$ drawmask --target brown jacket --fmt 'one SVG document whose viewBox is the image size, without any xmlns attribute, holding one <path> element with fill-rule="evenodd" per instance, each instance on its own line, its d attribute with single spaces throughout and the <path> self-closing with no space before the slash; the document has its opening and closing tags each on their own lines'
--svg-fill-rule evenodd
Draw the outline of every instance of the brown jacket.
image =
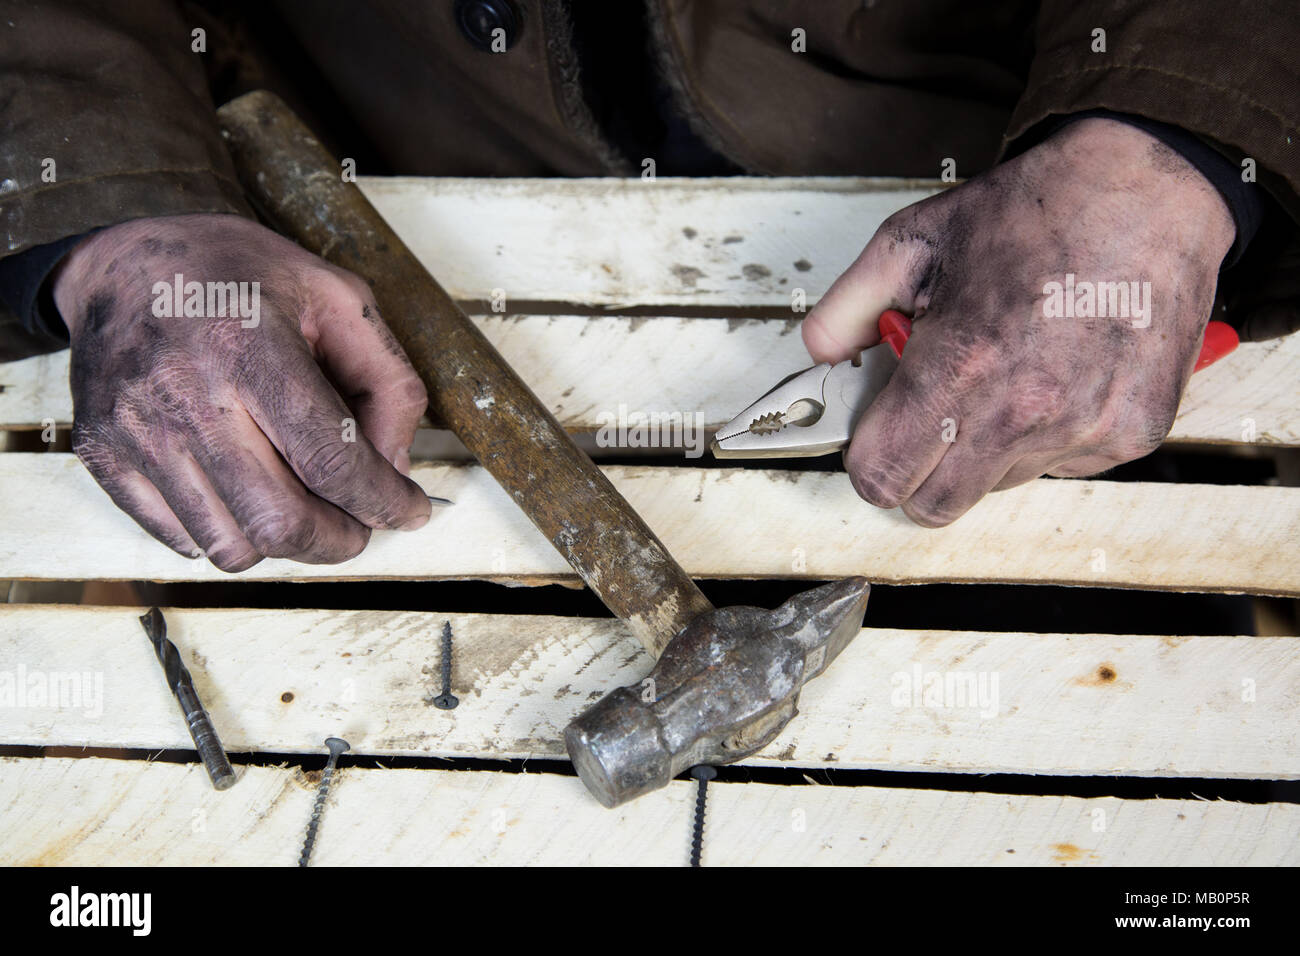
<svg viewBox="0 0 1300 956">
<path fill-rule="evenodd" d="M 934 177 L 944 157 L 956 158 L 958 175 L 975 175 L 1049 117 L 1102 108 L 1158 119 L 1197 134 L 1236 162 L 1248 156 L 1281 215 L 1221 282 L 1221 299 L 1248 335 L 1265 336 L 1300 327 L 1300 267 L 1295 222 L 1300 219 L 1300 24 L 1292 0 L 1040 0 L 971 3 L 967 0 L 646 0 L 650 61 L 671 92 L 672 107 L 703 142 L 744 172 L 775 175 L 848 174 Z M 595 107 L 579 61 L 569 5 L 561 0 L 511 0 L 519 21 L 504 54 L 480 51 L 457 24 L 453 0 L 276 0 L 274 13 L 253 6 L 245 16 L 172 0 L 0 0 L 0 217 L 7 237 L 0 256 L 133 218 L 196 212 L 248 213 L 215 126 L 212 103 L 257 86 L 273 87 L 303 111 L 338 152 L 374 158 L 360 168 L 418 175 L 615 175 L 636 172 L 640 163 L 608 135 L 612 119 Z M 56 181 L 41 180 L 46 158 L 56 161 Z M 193 30 L 205 30 L 206 52 L 194 52 Z M 1105 30 L 1105 52 L 1094 52 L 1096 29 Z"/>
</svg>

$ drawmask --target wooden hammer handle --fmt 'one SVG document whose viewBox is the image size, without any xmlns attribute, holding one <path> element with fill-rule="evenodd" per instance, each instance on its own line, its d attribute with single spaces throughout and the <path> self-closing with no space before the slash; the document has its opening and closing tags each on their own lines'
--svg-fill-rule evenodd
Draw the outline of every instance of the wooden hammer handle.
<svg viewBox="0 0 1300 956">
<path fill-rule="evenodd" d="M 369 280 L 383 316 L 428 388 L 431 410 L 464 443 L 614 614 L 626 622 L 656 659 L 669 640 L 697 615 L 711 609 L 710 603 L 641 518 L 386 223 L 354 183 L 343 182 L 341 166 L 277 96 L 260 90 L 231 101 L 217 113 L 239 176 L 254 205 L 276 227 L 314 253 Z M 454 542 L 431 542 L 431 546 L 454 546 Z"/>
</svg>

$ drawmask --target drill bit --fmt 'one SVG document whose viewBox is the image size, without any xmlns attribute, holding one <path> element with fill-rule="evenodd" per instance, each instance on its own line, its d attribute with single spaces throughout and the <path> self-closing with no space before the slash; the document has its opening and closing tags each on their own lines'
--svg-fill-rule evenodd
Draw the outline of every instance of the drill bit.
<svg viewBox="0 0 1300 956">
<path fill-rule="evenodd" d="M 202 705 L 193 684 L 192 677 L 183 663 L 177 648 L 166 636 L 166 624 L 160 609 L 155 606 L 139 619 L 155 650 L 169 688 L 177 700 L 199 755 L 216 790 L 226 790 L 236 782 L 235 774 L 208 714 Z"/>
</svg>

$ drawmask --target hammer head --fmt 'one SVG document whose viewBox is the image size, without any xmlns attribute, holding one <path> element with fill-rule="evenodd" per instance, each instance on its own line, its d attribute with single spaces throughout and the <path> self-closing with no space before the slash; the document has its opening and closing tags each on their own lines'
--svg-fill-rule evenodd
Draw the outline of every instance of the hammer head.
<svg viewBox="0 0 1300 956">
<path fill-rule="evenodd" d="M 825 585 L 793 597 L 775 611 L 743 606 L 709 611 L 688 624 L 668 644 L 653 671 L 642 683 L 612 691 L 565 728 L 566 748 L 583 782 L 602 804 L 611 808 L 667 784 L 673 777 L 697 764 L 723 764 L 736 761 L 766 746 L 797 713 L 798 696 L 804 684 L 821 673 L 859 631 L 871 588 L 865 579 L 857 577 Z"/>
</svg>

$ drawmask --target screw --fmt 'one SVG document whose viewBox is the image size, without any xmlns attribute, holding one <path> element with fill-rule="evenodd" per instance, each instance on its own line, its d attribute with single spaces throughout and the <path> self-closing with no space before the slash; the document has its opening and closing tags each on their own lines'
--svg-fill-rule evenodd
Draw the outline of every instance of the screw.
<svg viewBox="0 0 1300 956">
<path fill-rule="evenodd" d="M 178 702 L 199 756 L 215 789 L 222 792 L 235 784 L 236 776 L 209 716 L 199 698 L 191 677 L 174 643 L 167 638 L 166 622 L 159 608 L 153 607 L 139 619 L 155 650 L 157 658 L 162 666 L 167 684 Z"/>
<path fill-rule="evenodd" d="M 351 748 L 347 741 L 337 737 L 328 737 L 325 742 L 330 752 L 317 792 L 299 860 L 299 867 L 306 867 L 312 852 L 320 821 L 328 794 L 332 776 L 337 764 L 339 756 Z"/>
<path fill-rule="evenodd" d="M 448 710 L 456 708 L 459 702 L 458 698 L 451 694 L 452 646 L 452 630 L 449 620 L 443 626 L 441 641 L 441 656 L 440 660 L 442 688 L 440 694 L 433 699 L 433 703 L 438 709 Z"/>
<path fill-rule="evenodd" d="M 708 781 L 716 778 L 717 772 L 714 767 L 707 765 L 698 765 L 690 770 L 691 777 L 697 781 L 697 791 L 690 860 L 690 867 L 700 867 L 701 859 L 706 807 L 706 790 Z"/>
</svg>

